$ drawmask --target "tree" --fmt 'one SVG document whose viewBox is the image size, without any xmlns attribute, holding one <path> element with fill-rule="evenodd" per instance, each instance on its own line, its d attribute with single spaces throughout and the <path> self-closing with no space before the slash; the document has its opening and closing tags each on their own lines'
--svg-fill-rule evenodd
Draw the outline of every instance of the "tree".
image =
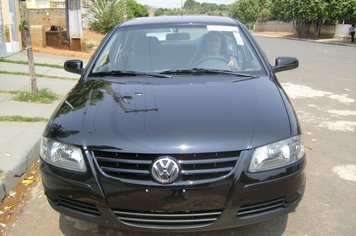
<svg viewBox="0 0 356 236">
<path fill-rule="evenodd" d="M 165 13 L 164 9 L 160 8 L 156 9 L 156 11 L 154 12 L 154 16 L 161 16 L 165 14 Z"/>
<path fill-rule="evenodd" d="M 187 10 L 189 14 L 190 13 L 194 13 L 197 8 L 199 8 L 200 5 L 201 4 L 193 0 L 186 0 L 184 3 L 183 8 Z"/>
<path fill-rule="evenodd" d="M 302 37 L 305 31 L 308 30 L 308 33 L 311 25 L 316 25 L 316 32 L 315 36 L 316 38 L 320 37 L 321 25 L 327 21 L 344 20 L 351 22 L 356 19 L 356 0 L 306 0 L 302 1 L 298 0 L 272 0 L 272 12 L 275 17 L 279 20 L 293 23 L 293 25 L 297 32 L 299 37 Z"/>
<path fill-rule="evenodd" d="M 326 4 L 326 10 L 327 18 L 330 20 L 335 20 L 346 21 L 352 23 L 352 21 L 355 21 L 356 17 L 356 0 L 325 0 Z"/>
<path fill-rule="evenodd" d="M 178 8 L 171 8 L 169 9 L 165 9 L 165 15 L 170 16 L 181 15 L 181 10 Z"/>
<path fill-rule="evenodd" d="M 320 33 L 321 24 L 326 20 L 326 2 L 322 0 L 306 0 L 302 1 L 298 0 L 274 0 L 272 3 L 272 11 L 275 16 L 280 20 L 293 23 L 293 25 L 297 32 L 299 37 L 302 37 L 303 33 L 307 28 L 312 23 L 316 24 L 317 28 L 317 32 L 316 36 L 318 37 Z"/>
<path fill-rule="evenodd" d="M 126 14 L 128 19 L 130 19 L 136 17 L 144 17 L 149 15 L 148 11 L 146 7 L 138 3 L 134 0 L 124 0 L 122 1 L 126 1 L 126 10 L 127 10 Z"/>
<path fill-rule="evenodd" d="M 94 29 L 99 31 L 105 33 L 112 29 L 119 24 L 125 20 L 125 6 L 123 1 L 113 0 L 92 0 L 92 6 L 90 9 L 90 11 L 92 18 L 90 21 L 91 25 Z"/>
<path fill-rule="evenodd" d="M 90 8 L 90 12 L 92 17 L 91 21 L 91 25 L 94 29 L 99 31 L 105 33 L 112 29 L 117 25 L 128 19 L 136 17 L 149 16 L 148 11 L 146 7 L 138 3 L 134 0 L 92 0 L 92 7 Z"/>
<path fill-rule="evenodd" d="M 263 8 L 260 13 L 258 18 L 258 22 L 266 22 L 270 20 L 272 15 L 270 9 L 266 8 Z"/>
<path fill-rule="evenodd" d="M 261 5 L 259 1 L 253 0 L 239 0 L 232 4 L 230 11 L 230 16 L 234 18 L 239 19 L 242 23 L 247 24 L 254 24 L 257 20 L 259 16 L 259 14 L 261 10 Z"/>
<path fill-rule="evenodd" d="M 218 15 L 227 15 L 229 5 L 221 4 L 219 5 L 215 3 L 200 3 L 196 1 L 192 0 L 186 0 L 183 7 L 184 12 L 190 14 L 199 14 Z"/>
<path fill-rule="evenodd" d="M 36 78 L 34 62 L 32 47 L 31 36 L 29 26 L 28 12 L 27 9 L 26 2 L 21 2 L 21 18 L 20 31 L 24 32 L 25 43 L 27 54 L 29 69 L 31 84 L 31 91 L 33 96 L 37 96 L 38 92 L 37 82 Z"/>
</svg>

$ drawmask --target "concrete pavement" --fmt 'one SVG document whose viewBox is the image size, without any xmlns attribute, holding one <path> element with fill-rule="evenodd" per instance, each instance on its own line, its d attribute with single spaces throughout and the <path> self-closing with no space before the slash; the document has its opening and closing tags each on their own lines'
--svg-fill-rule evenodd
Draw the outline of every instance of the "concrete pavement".
<svg viewBox="0 0 356 236">
<path fill-rule="evenodd" d="M 32 123 L 26 122 L 0 122 L 0 203 L 6 194 L 10 192 L 14 186 L 25 172 L 33 163 L 38 156 L 39 148 L 39 140 L 47 122 L 36 122 Z M 30 80 L 29 76 L 23 75 L 15 75 L 0 73 L 0 116 L 9 116 L 38 117 L 49 118 L 60 101 L 57 101 L 51 104 L 43 104 L 19 102 L 12 100 L 12 95 L 6 91 L 30 91 Z M 36 66 L 36 73 L 40 74 L 70 78 L 74 80 L 37 78 L 38 88 L 46 88 L 58 94 L 63 97 L 76 83 L 79 76 L 66 72 L 62 69 L 43 66 Z M 68 57 L 55 56 L 47 54 L 39 54 L 35 53 L 35 63 L 44 63 L 62 65 Z M 0 71 L 21 72 L 28 73 L 28 65 L 0 62 Z M 21 52 L 12 56 L 7 59 L 27 61 L 27 57 L 25 52 Z"/>
<path fill-rule="evenodd" d="M 35 66 L 35 70 L 36 74 L 51 76 L 65 77 L 68 78 L 78 78 L 78 75 L 71 73 L 67 72 L 62 69 L 50 67 L 40 66 Z M 11 63 L 1 62 L 0 65 L 0 71 L 10 71 L 15 72 L 28 73 L 29 71 L 28 66 L 26 65 Z"/>
</svg>

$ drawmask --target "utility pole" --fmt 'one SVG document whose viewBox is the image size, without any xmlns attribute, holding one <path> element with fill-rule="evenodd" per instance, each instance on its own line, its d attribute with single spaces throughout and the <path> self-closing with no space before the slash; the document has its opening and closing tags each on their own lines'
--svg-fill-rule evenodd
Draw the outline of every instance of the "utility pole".
<svg viewBox="0 0 356 236">
<path fill-rule="evenodd" d="M 27 54 L 29 69 L 31 84 L 31 91 L 33 96 L 36 96 L 38 92 L 37 82 L 36 78 L 34 62 L 33 55 L 31 38 L 28 13 L 26 1 L 22 0 L 20 0 L 21 8 L 21 17 L 20 30 L 24 33 L 25 43 Z"/>
</svg>

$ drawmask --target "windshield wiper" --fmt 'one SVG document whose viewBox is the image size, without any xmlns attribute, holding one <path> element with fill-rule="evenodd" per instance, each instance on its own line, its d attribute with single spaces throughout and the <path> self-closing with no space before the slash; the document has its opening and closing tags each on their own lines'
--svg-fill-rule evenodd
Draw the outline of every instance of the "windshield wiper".
<svg viewBox="0 0 356 236">
<path fill-rule="evenodd" d="M 187 69 L 169 70 L 165 70 L 160 72 L 160 74 L 224 74 L 233 75 L 241 77 L 252 78 L 258 78 L 258 76 L 249 74 L 242 73 L 226 70 L 209 69 L 199 68 L 193 68 L 191 69 Z"/>
<path fill-rule="evenodd" d="M 160 78 L 171 78 L 172 76 L 159 73 L 149 73 L 145 72 L 129 71 L 121 71 L 117 70 L 119 71 L 112 71 L 94 72 L 89 74 L 88 76 L 98 77 L 113 76 L 150 76 Z"/>
</svg>

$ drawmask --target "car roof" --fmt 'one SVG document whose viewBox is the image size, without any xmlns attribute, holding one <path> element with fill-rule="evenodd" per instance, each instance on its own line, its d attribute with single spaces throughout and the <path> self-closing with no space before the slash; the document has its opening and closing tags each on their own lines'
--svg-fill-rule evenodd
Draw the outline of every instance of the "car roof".
<svg viewBox="0 0 356 236">
<path fill-rule="evenodd" d="M 147 25 L 151 25 L 174 24 L 185 24 L 193 23 L 191 24 L 198 23 L 207 24 L 230 25 L 236 25 L 238 24 L 236 20 L 231 18 L 218 16 L 190 16 L 184 15 L 182 16 L 169 16 L 149 17 L 145 17 L 135 18 L 126 22 L 125 22 L 118 27 L 122 27 L 139 26 Z"/>
</svg>

